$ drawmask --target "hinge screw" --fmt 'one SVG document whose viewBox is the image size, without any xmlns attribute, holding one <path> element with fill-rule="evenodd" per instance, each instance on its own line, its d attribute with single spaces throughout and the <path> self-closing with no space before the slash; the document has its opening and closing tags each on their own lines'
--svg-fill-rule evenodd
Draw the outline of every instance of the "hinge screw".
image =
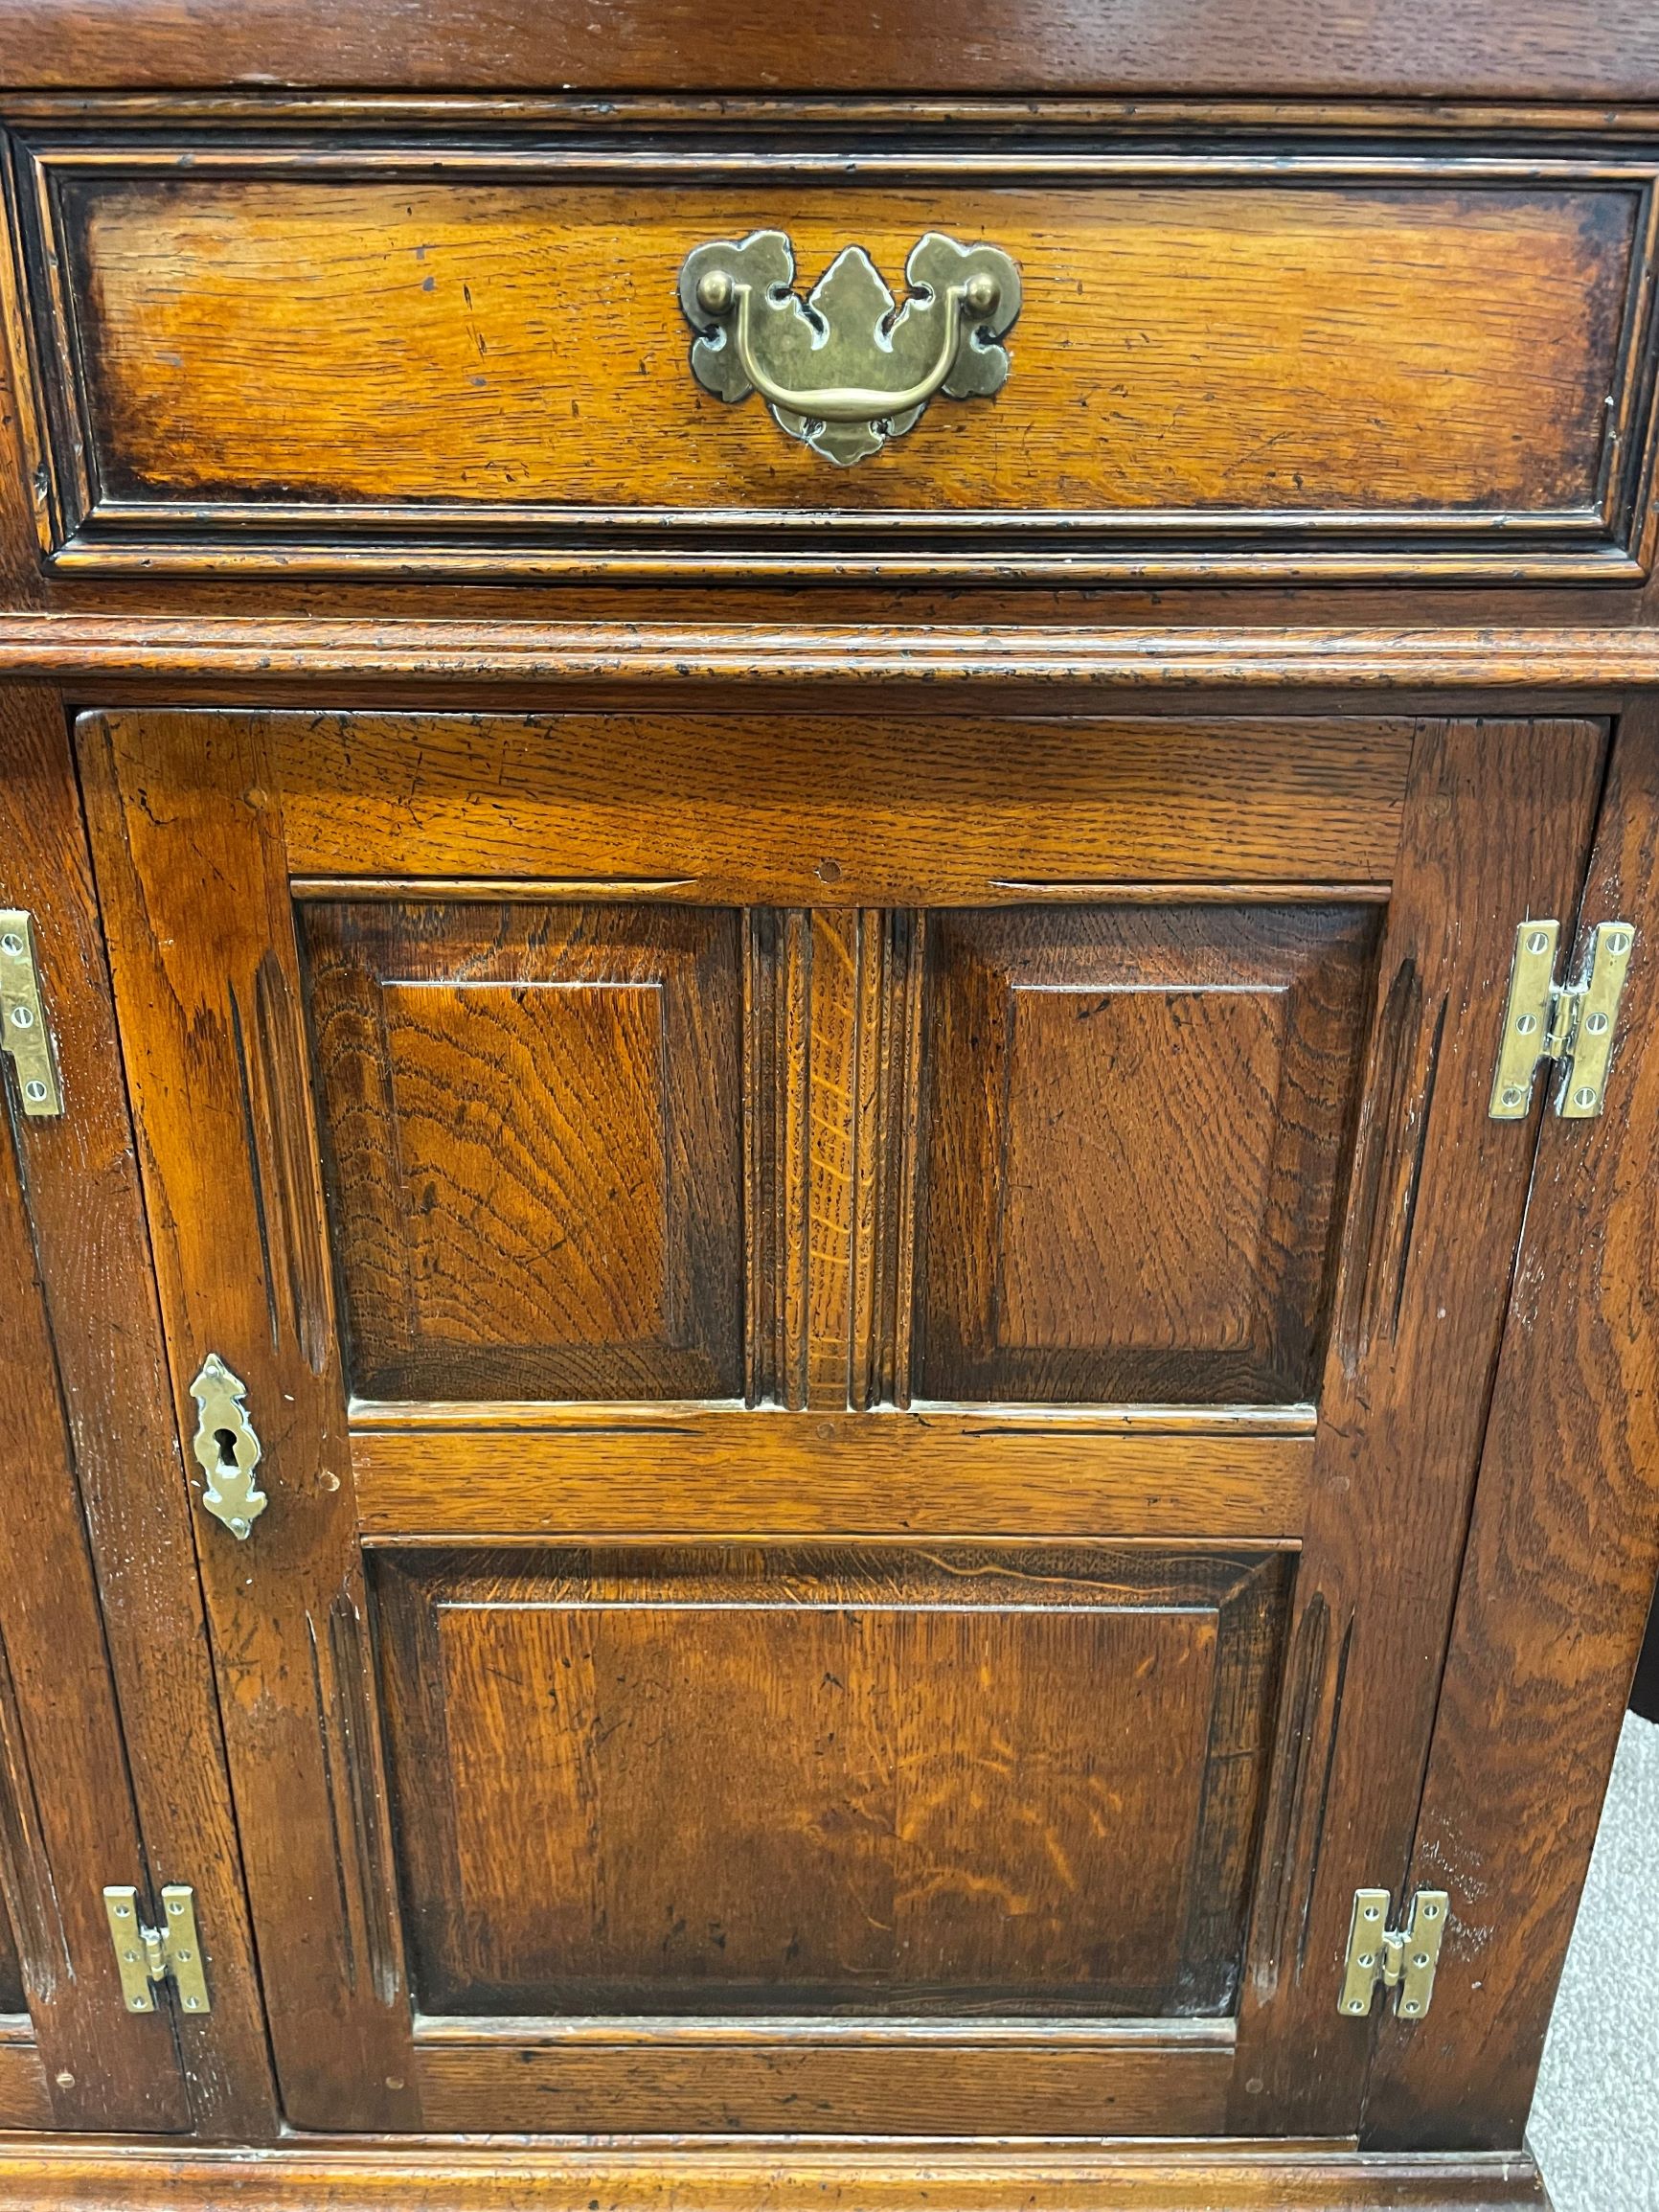
<svg viewBox="0 0 1659 2212">
<path fill-rule="evenodd" d="M 1622 956 L 1629 950 L 1631 940 L 1630 934 L 1623 930 L 1615 930 L 1610 934 L 1607 942 L 1609 951 L 1616 956 Z"/>
<path fill-rule="evenodd" d="M 1538 1028 L 1538 1017 L 1531 1013 L 1521 1015 L 1517 1020 L 1515 1026 L 1518 1033 L 1524 1035 L 1532 1035 Z"/>
<path fill-rule="evenodd" d="M 1593 1087 L 1581 1086 L 1574 1092 L 1574 1103 L 1581 1108 L 1587 1108 L 1595 1104 L 1598 1093 Z"/>
<path fill-rule="evenodd" d="M 1525 1094 L 1519 1086 L 1511 1085 L 1504 1087 L 1503 1102 L 1507 1106 L 1514 1107 L 1521 1104 Z"/>
<path fill-rule="evenodd" d="M 22 939 L 12 932 L 7 932 L 0 940 L 0 951 L 11 957 L 15 957 L 21 954 L 23 950 Z"/>
<path fill-rule="evenodd" d="M 1540 955 L 1549 949 L 1550 940 L 1546 932 L 1534 931 L 1529 936 L 1528 948 L 1533 955 Z"/>
<path fill-rule="evenodd" d="M 1584 1027 L 1587 1033 L 1593 1035 L 1601 1035 L 1605 1033 L 1609 1026 L 1609 1018 L 1605 1014 L 1598 1012 L 1590 1015 L 1585 1018 Z"/>
</svg>

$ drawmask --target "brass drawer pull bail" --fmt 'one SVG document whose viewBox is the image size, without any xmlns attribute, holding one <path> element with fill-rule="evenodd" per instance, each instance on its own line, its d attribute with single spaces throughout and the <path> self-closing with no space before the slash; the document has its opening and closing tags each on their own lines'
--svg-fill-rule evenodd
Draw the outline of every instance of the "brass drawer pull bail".
<svg viewBox="0 0 1659 2212">
<path fill-rule="evenodd" d="M 1020 278 L 1011 257 L 989 244 L 964 245 L 940 233 L 927 233 L 911 251 L 904 267 L 909 295 L 899 308 L 865 249 L 845 247 L 804 301 L 794 293 L 795 255 L 786 233 L 759 230 L 740 241 L 716 240 L 694 248 L 680 270 L 679 294 L 684 312 L 698 334 L 692 348 L 692 370 L 699 385 L 730 403 L 758 391 L 782 428 L 834 463 L 850 466 L 913 427 L 932 397 L 991 397 L 1007 382 L 1011 358 L 999 340 L 1021 310 Z"/>
</svg>

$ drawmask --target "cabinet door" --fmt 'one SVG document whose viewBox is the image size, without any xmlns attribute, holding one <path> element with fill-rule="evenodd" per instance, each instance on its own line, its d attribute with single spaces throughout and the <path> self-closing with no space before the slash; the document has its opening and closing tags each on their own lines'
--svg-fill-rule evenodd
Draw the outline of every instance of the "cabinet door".
<svg viewBox="0 0 1659 2212">
<path fill-rule="evenodd" d="M 85 1095 L 69 1089 L 62 1118 L 28 1117 L 12 1060 L 0 1060 L 0 2128 L 170 2132 L 191 2125 L 180 2042 L 189 2028 L 165 1994 L 142 2015 L 126 2011 L 102 1893 L 105 1883 L 132 1885 L 149 1898 L 148 1859 L 136 1815 L 83 1506 L 84 1461 L 78 1449 L 37 1253 L 44 1241 L 41 1195 L 76 1154 L 81 1134 L 72 1117 Z M 21 691 L 0 697 L 0 908 L 31 904 L 34 838 L 21 828 L 21 810 L 33 801 L 36 827 L 65 818 L 71 834 L 50 852 L 54 870 L 74 877 L 78 818 L 61 710 Z M 38 942 L 47 1017 L 60 1033 L 77 1021 L 69 1009 L 83 980 L 59 935 Z M 38 742 L 45 715 L 56 717 L 56 775 L 41 770 L 55 756 Z"/>
<path fill-rule="evenodd" d="M 1373 2025 L 1336 2011 L 1352 1890 L 1398 1883 L 1406 1857 L 1536 1127 L 1487 1118 L 1515 923 L 1575 909 L 1605 743 L 1598 722 L 1373 719 L 794 718 L 731 714 L 513 717 L 147 713 L 87 717 L 80 737 L 182 1427 L 197 1428 L 193 1384 L 216 1356 L 243 1394 L 209 1400 L 198 1536 L 278 2068 L 290 2120 L 310 2129 L 839 2134 L 1347 2133 L 1355 2128 Z"/>
</svg>

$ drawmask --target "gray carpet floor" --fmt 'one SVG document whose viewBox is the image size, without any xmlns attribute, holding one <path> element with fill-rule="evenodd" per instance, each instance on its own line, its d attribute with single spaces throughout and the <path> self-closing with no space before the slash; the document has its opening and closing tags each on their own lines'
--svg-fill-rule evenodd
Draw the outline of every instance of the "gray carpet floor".
<svg viewBox="0 0 1659 2212">
<path fill-rule="evenodd" d="M 1557 2212 L 1659 2212 L 1659 1726 L 1629 1716 L 1625 1722 L 1591 1869 L 1558 1995 L 1528 2135 Z"/>
</svg>

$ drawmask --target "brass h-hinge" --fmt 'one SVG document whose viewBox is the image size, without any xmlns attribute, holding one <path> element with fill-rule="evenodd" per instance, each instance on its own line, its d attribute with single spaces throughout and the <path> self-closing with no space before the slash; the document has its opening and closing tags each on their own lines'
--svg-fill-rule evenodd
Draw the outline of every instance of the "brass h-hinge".
<svg viewBox="0 0 1659 2212">
<path fill-rule="evenodd" d="M 1349 2017 L 1369 2014 L 1377 1983 L 1396 1992 L 1396 2012 L 1410 2018 L 1420 2018 L 1429 2008 L 1449 1904 L 1447 1893 L 1432 1890 L 1417 1891 L 1404 1928 L 1389 1929 L 1390 1892 L 1382 1889 L 1359 1889 L 1354 1895 L 1339 2011 Z"/>
<path fill-rule="evenodd" d="M 61 1095 L 52 1042 L 43 1009 L 34 952 L 32 915 L 25 909 L 0 909 L 0 1050 L 12 1056 L 25 1117 L 57 1117 L 63 1112 Z"/>
<path fill-rule="evenodd" d="M 193 1889 L 187 1885 L 171 1884 L 162 1887 L 163 1926 L 157 1929 L 143 1925 L 135 1887 L 107 1884 L 102 1891 L 125 2007 L 131 2013 L 151 2013 L 157 2008 L 152 1987 L 171 1976 L 182 2010 L 205 2015 L 211 2008 L 193 1911 Z"/>
<path fill-rule="evenodd" d="M 1555 971 L 1561 926 L 1556 919 L 1527 921 L 1517 927 L 1502 1037 L 1489 1105 L 1490 1119 L 1523 1120 L 1531 1108 L 1536 1068 L 1547 1058 L 1558 1066 L 1554 1110 L 1564 1119 L 1593 1118 L 1602 1114 L 1619 1008 L 1635 942 L 1635 929 L 1626 922 L 1601 923 L 1591 932 L 1586 955 L 1576 982 L 1557 984 Z"/>
</svg>

